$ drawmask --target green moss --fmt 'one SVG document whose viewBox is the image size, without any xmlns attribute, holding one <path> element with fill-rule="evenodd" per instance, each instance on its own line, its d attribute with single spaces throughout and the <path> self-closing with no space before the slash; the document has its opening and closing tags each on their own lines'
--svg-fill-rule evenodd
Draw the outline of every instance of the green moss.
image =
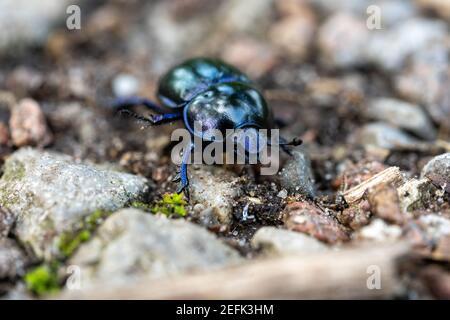
<svg viewBox="0 0 450 320">
<path fill-rule="evenodd" d="M 91 235 L 106 217 L 110 215 L 110 213 L 102 210 L 96 210 L 91 214 L 84 219 L 78 228 L 73 232 L 65 232 L 60 235 L 57 239 L 57 246 L 60 252 L 65 259 L 71 256 L 81 244 L 87 241 L 91 238 Z"/>
<path fill-rule="evenodd" d="M 183 198 L 183 194 L 172 193 L 174 194 L 164 194 L 163 199 L 159 201 L 155 204 L 151 210 L 151 212 L 156 213 L 161 213 L 168 216 L 172 216 L 173 215 L 178 216 L 182 216 L 182 217 L 186 215 L 186 211 L 185 206 L 187 203 Z"/>
<path fill-rule="evenodd" d="M 88 241 L 91 236 L 91 232 L 87 228 L 76 233 L 64 233 L 60 235 L 58 243 L 58 248 L 61 253 L 64 257 L 70 257 L 77 248 L 84 242 Z"/>
<path fill-rule="evenodd" d="M 138 201 L 134 201 L 131 203 L 131 207 L 143 210 L 144 211 L 151 211 L 152 209 L 152 208 L 149 204 L 142 202 Z"/>
<path fill-rule="evenodd" d="M 25 167 L 23 163 L 15 160 L 11 160 L 13 161 L 7 161 L 4 166 L 4 172 L 2 176 L 2 179 L 6 181 L 20 180 L 21 179 L 25 176 Z"/>
<path fill-rule="evenodd" d="M 57 274 L 58 264 L 54 263 L 51 265 L 43 265 L 36 267 L 28 272 L 24 277 L 24 280 L 26 284 L 28 289 L 37 295 L 40 296 L 58 292 L 60 287 Z"/>
</svg>

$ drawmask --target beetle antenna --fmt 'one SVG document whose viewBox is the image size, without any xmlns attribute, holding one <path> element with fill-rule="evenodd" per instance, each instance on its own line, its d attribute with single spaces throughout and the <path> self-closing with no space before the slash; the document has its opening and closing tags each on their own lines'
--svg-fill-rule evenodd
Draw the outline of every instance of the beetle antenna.
<svg viewBox="0 0 450 320">
<path fill-rule="evenodd" d="M 284 139 L 285 138 L 280 137 L 278 142 L 277 145 L 282 146 L 297 146 L 302 144 L 304 142 L 299 138 L 294 138 L 290 141 L 289 142 Z M 268 143 L 269 145 L 273 145 L 272 144 L 269 138 Z"/>
</svg>

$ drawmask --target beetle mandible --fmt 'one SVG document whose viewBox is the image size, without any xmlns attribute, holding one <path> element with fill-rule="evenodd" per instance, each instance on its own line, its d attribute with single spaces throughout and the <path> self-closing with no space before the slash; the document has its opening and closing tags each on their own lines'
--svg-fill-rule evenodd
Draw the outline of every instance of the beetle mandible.
<svg viewBox="0 0 450 320">
<path fill-rule="evenodd" d="M 242 129 L 246 132 L 253 131 L 258 137 L 258 129 L 274 129 L 274 121 L 272 112 L 262 95 L 252 84 L 248 77 L 237 69 L 218 59 L 206 58 L 192 58 L 170 69 L 160 80 L 157 95 L 162 107 L 146 98 L 138 97 L 122 97 L 117 99 L 114 104 L 114 108 L 123 111 L 140 120 L 146 121 L 153 125 L 158 125 L 179 120 L 183 120 L 185 126 L 192 135 L 200 136 L 203 141 L 212 141 L 205 135 L 206 131 L 217 129 L 224 133 L 228 129 Z M 177 192 L 185 191 L 188 196 L 187 189 L 189 183 L 187 175 L 187 160 L 194 147 L 193 142 L 184 152 L 179 174 L 175 180 L 181 182 Z M 157 114 L 146 117 L 130 111 L 129 108 L 138 105 L 143 105 Z M 288 142 L 280 136 L 279 144 L 285 152 L 290 153 L 286 146 L 290 145 L 295 146 L 303 143 L 298 138 Z M 197 120 L 202 123 L 201 132 L 194 131 L 194 124 Z"/>
</svg>

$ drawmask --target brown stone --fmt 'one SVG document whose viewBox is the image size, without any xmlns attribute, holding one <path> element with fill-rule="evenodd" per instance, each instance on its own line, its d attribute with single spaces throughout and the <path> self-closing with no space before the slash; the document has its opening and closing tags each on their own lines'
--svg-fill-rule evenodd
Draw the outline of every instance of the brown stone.
<svg viewBox="0 0 450 320">
<path fill-rule="evenodd" d="M 45 146 L 51 143 L 53 139 L 53 137 L 47 125 L 45 117 L 39 105 L 36 101 L 27 98 L 22 100 L 12 108 L 11 115 L 9 123 L 11 132 L 11 137 L 14 145 L 18 147 L 27 145 L 38 146 Z"/>
<path fill-rule="evenodd" d="M 313 204 L 306 202 L 295 202 L 288 205 L 283 212 L 283 220 L 287 228 L 295 231 L 305 233 L 327 243 L 335 243 L 349 240 L 349 237 L 346 231 L 333 217 L 328 215 Z"/>
</svg>

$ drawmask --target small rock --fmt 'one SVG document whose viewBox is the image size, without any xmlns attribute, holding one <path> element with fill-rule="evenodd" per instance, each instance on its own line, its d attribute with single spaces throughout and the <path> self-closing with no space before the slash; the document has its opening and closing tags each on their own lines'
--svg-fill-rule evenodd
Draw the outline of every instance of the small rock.
<svg viewBox="0 0 450 320">
<path fill-rule="evenodd" d="M 283 199 L 287 198 L 288 194 L 287 190 L 286 189 L 282 189 L 277 195 L 279 197 Z"/>
<path fill-rule="evenodd" d="M 358 232 L 357 237 L 361 239 L 380 242 L 391 241 L 399 239 L 402 234 L 402 230 L 399 226 L 395 225 L 389 225 L 385 223 L 382 219 L 374 219 L 369 225 L 364 227 Z"/>
<path fill-rule="evenodd" d="M 406 129 L 425 139 L 434 139 L 436 135 L 436 132 L 432 124 L 427 116 L 420 106 L 399 100 L 388 98 L 379 98 L 371 101 L 367 110 L 367 116 L 371 118 L 389 123 L 399 128 Z"/>
<path fill-rule="evenodd" d="M 15 219 L 14 215 L 8 210 L 3 209 L 5 208 L 0 207 L 0 239 L 4 237 L 8 236 L 9 233 L 11 229 Z"/>
<path fill-rule="evenodd" d="M 350 0 L 340 1 L 318 0 L 308 0 L 308 2 L 315 6 L 326 15 L 334 13 L 338 11 L 343 12 L 351 13 L 359 17 L 366 19 L 368 18 L 368 8 L 371 6 L 376 6 L 380 11 L 382 16 L 381 19 L 381 27 L 383 30 L 393 26 L 400 22 L 417 15 L 417 9 L 414 4 L 414 1 L 394 0 Z M 372 14 L 373 11 L 369 13 Z"/>
<path fill-rule="evenodd" d="M 287 56 L 294 61 L 303 61 L 308 57 L 316 31 L 317 22 L 313 11 L 306 7 L 302 11 L 298 11 L 294 14 L 286 17 L 275 23 L 271 28 L 269 32 L 269 37 L 274 45 L 281 51 L 283 55 Z"/>
<path fill-rule="evenodd" d="M 128 74 L 119 74 L 113 79 L 112 84 L 112 90 L 116 97 L 129 96 L 136 95 L 139 89 L 139 82 L 137 78 L 132 75 Z"/>
<path fill-rule="evenodd" d="M 66 9 L 68 5 L 78 1 L 69 1 L 65 0 L 61 1 L 43 0 L 38 3 L 36 2 L 31 3 L 23 0 L 4 0 L 0 2 L 0 30 L 6 30 L 0 36 L 0 51 L 12 51 L 18 46 L 22 46 L 28 44 L 36 44 L 44 42 L 55 22 L 64 20 L 66 16 Z"/>
<path fill-rule="evenodd" d="M 435 157 L 426 164 L 422 170 L 421 177 L 426 177 L 430 179 L 434 183 L 438 185 L 444 189 L 448 192 L 450 192 L 450 153 L 446 153 Z"/>
<path fill-rule="evenodd" d="M 17 105 L 13 106 L 9 123 L 11 131 L 11 137 L 14 145 L 18 147 L 27 145 L 38 146 L 46 146 L 52 142 L 53 137 L 48 127 L 43 113 L 38 103 L 31 99 L 22 99 Z"/>
<path fill-rule="evenodd" d="M 429 179 L 413 179 L 409 180 L 402 185 L 397 189 L 398 196 L 400 201 L 400 206 L 403 212 L 407 212 L 415 210 L 423 207 L 424 203 L 424 197 L 430 187 L 430 183 Z"/>
<path fill-rule="evenodd" d="M 431 214 L 423 215 L 409 225 L 406 235 L 409 240 L 413 245 L 416 250 L 422 254 L 432 257 L 439 244 L 441 252 L 444 248 L 442 246 L 446 244 L 441 242 L 450 236 L 450 220 L 435 213 Z M 435 253 L 439 255 L 439 251 Z"/>
<path fill-rule="evenodd" d="M 265 255 L 274 256 L 300 254 L 309 254 L 328 250 L 327 246 L 316 239 L 307 235 L 300 233 L 273 227 L 262 227 L 256 232 L 251 241 L 252 247 L 255 249 L 260 250 Z"/>
<path fill-rule="evenodd" d="M 189 177 L 190 185 L 189 189 L 192 203 L 201 203 L 207 208 L 211 208 L 213 211 L 217 221 L 225 225 L 229 224 L 232 218 L 233 206 L 234 200 L 241 192 L 241 187 L 239 184 L 238 178 L 228 171 L 218 167 L 204 165 L 197 168 L 191 167 L 189 171 Z"/>
<path fill-rule="evenodd" d="M 388 124 L 381 122 L 374 123 L 370 123 L 365 125 L 357 131 L 354 137 L 357 143 L 363 146 L 373 146 L 391 150 L 406 149 L 410 148 L 412 149 L 416 149 L 418 145 L 418 141 L 414 138 L 410 136 L 402 131 Z"/>
<path fill-rule="evenodd" d="M 283 220 L 286 228 L 295 231 L 305 233 L 322 241 L 329 243 L 335 243 L 349 240 L 349 236 L 341 225 L 332 217 L 327 215 L 314 205 L 306 202 L 296 202 L 288 205 L 283 212 Z"/>
<path fill-rule="evenodd" d="M 184 220 L 171 220 L 161 216 L 156 216 L 134 209 L 123 209 L 113 214 L 98 228 L 96 236 L 89 242 L 81 246 L 68 263 L 79 266 L 83 272 L 82 288 L 86 288 L 97 281 L 109 286 L 119 283 L 128 283 L 143 277 L 159 278 L 189 272 L 209 270 L 239 263 L 241 259 L 237 252 L 217 239 L 215 235 L 196 225 Z"/>
<path fill-rule="evenodd" d="M 225 61 L 235 66 L 246 73 L 252 78 L 258 78 L 266 74 L 275 67 L 278 62 L 278 58 L 276 53 L 270 46 L 251 38 L 240 38 L 228 44 L 223 52 L 222 57 Z"/>
<path fill-rule="evenodd" d="M 0 280 L 5 279 L 13 279 L 20 276 L 24 275 L 26 266 L 29 262 L 28 260 L 22 251 L 13 240 L 6 238 L 0 238 Z"/>
<path fill-rule="evenodd" d="M 403 213 L 400 207 L 398 194 L 396 188 L 391 184 L 380 184 L 375 189 L 368 191 L 368 200 L 370 205 L 370 209 L 372 214 L 388 222 L 402 225 L 408 217 Z"/>
<path fill-rule="evenodd" d="M 382 163 L 377 161 L 363 160 L 362 161 L 355 163 L 349 161 L 343 162 L 338 168 L 338 176 L 334 182 L 333 181 L 333 186 L 337 189 L 341 189 L 342 191 L 346 191 L 352 188 L 357 186 L 381 172 L 388 168 Z"/>
<path fill-rule="evenodd" d="M 16 219 L 16 223 L 13 232 L 24 245 L 32 248 L 37 257 L 41 258 L 50 259 L 59 253 L 55 243 L 59 235 L 65 232 L 70 232 L 84 218 L 97 210 L 111 211 L 122 207 L 131 201 L 140 200 L 148 191 L 148 183 L 146 179 L 128 174 L 100 169 L 86 164 L 76 163 L 72 158 L 60 154 L 43 152 L 29 148 L 23 148 L 11 155 L 6 161 L 3 168 L 3 174 L 0 180 L 0 205 L 5 209 L 11 211 Z"/>
<path fill-rule="evenodd" d="M 405 21 L 387 32 L 374 33 L 370 41 L 365 49 L 368 61 L 370 61 L 387 71 L 396 71 L 402 68 L 408 56 L 427 47 L 434 42 L 441 42 L 445 41 L 446 33 L 446 27 L 444 23 L 435 20 L 419 18 L 414 18 Z"/>
<path fill-rule="evenodd" d="M 370 210 L 370 205 L 367 200 L 363 200 L 351 205 L 347 208 L 346 208 L 341 212 L 337 214 L 337 220 L 342 224 L 352 229 L 353 230 L 357 230 L 366 225 L 370 222 L 371 213 Z"/>
<path fill-rule="evenodd" d="M 301 194 L 309 198 L 315 198 L 315 188 L 314 184 L 315 182 L 313 174 L 309 157 L 305 153 L 300 151 L 295 150 L 292 151 L 293 157 L 290 158 L 280 173 L 280 180 L 281 186 L 291 193 Z"/>
<path fill-rule="evenodd" d="M 450 86 L 450 65 L 449 50 L 448 46 L 443 43 L 434 43 L 414 53 L 408 65 L 395 80 L 394 85 L 399 95 L 415 103 L 423 105 L 435 122 L 448 127 L 450 126 L 450 92 L 448 89 Z"/>
<path fill-rule="evenodd" d="M 198 220 L 200 224 L 204 226 L 209 228 L 220 225 L 220 223 L 217 218 L 218 218 L 216 214 L 215 213 L 214 209 L 210 208 L 201 211 L 198 215 Z"/>
<path fill-rule="evenodd" d="M 348 13 L 339 12 L 328 18 L 322 25 L 319 31 L 318 40 L 318 45 L 321 55 L 321 60 L 323 64 L 330 67 L 347 68 L 361 66 L 367 64 L 367 58 L 365 54 L 365 50 L 370 40 L 370 34 L 364 21 Z"/>
</svg>

